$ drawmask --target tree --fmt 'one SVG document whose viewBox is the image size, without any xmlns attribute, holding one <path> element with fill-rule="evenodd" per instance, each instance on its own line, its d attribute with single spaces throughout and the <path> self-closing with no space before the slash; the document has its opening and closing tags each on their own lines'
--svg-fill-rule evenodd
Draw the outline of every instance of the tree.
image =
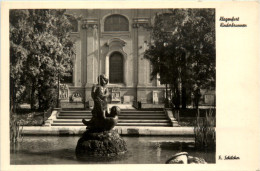
<svg viewBox="0 0 260 171">
<path fill-rule="evenodd" d="M 193 93 L 196 89 L 207 88 L 215 88 L 215 13 L 214 9 L 173 9 L 166 13 L 157 14 L 152 29 L 152 36 L 153 42 L 145 53 L 144 57 L 150 60 L 153 66 L 152 78 L 159 73 L 162 82 L 170 84 L 171 89 L 173 93 L 173 102 L 175 107 L 179 108 L 182 101 L 182 108 L 186 108 L 187 90 Z"/>
<path fill-rule="evenodd" d="M 38 101 L 40 111 L 47 108 L 55 96 L 56 94 L 50 91 L 57 88 L 58 79 L 57 81 L 58 75 L 66 77 L 72 68 L 72 60 L 74 53 L 73 43 L 70 38 L 70 33 L 72 26 L 66 14 L 66 10 L 34 9 L 28 10 L 10 10 L 9 17 L 10 15 L 10 85 L 11 105 L 15 110 L 17 104 L 26 100 L 30 102 L 33 110 L 35 107 L 35 101 Z M 28 97 L 28 93 L 31 95 Z"/>
</svg>

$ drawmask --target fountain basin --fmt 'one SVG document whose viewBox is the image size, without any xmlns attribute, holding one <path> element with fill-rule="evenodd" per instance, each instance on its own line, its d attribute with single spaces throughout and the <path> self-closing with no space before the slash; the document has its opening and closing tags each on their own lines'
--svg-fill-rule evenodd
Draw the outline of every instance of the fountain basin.
<svg viewBox="0 0 260 171">
<path fill-rule="evenodd" d="M 185 151 L 189 153 L 189 155 L 199 157 L 205 159 L 207 163 L 216 163 L 214 150 L 209 152 L 201 151 L 196 151 L 194 148 L 194 138 L 190 137 L 157 136 L 128 137 L 123 136 L 122 138 L 125 140 L 127 147 L 127 153 L 113 157 L 94 157 L 90 156 L 85 158 L 85 160 L 77 160 L 75 153 L 75 148 L 80 136 L 24 136 L 23 141 L 17 144 L 16 148 L 11 147 L 10 162 L 12 165 L 19 164 L 25 165 L 52 164 L 165 164 L 165 162 L 175 154 L 182 151 Z"/>
</svg>

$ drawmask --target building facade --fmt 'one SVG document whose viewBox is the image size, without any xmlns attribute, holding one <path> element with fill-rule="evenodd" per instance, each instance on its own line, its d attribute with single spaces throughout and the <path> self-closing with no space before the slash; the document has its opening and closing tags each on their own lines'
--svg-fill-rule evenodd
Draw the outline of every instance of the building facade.
<svg viewBox="0 0 260 171">
<path fill-rule="evenodd" d="M 157 12 L 161 12 L 163 10 L 141 9 L 91 9 L 85 9 L 83 10 L 68 10 L 69 13 L 79 16 L 82 16 L 82 20 L 78 21 L 77 26 L 71 36 L 75 44 L 76 51 L 76 55 L 73 62 L 74 67 L 73 72 L 73 82 L 61 86 L 60 97 L 62 102 L 82 102 L 87 106 L 92 106 L 91 90 L 92 86 L 97 83 L 97 76 L 104 73 L 109 79 L 108 85 L 111 96 L 108 100 L 109 103 L 133 103 L 139 101 L 145 104 L 152 104 L 156 105 L 163 104 L 165 96 L 165 86 L 161 85 L 158 78 L 153 80 L 150 79 L 150 74 L 152 69 L 149 60 L 143 58 L 143 56 L 148 44 L 151 40 L 149 28 L 154 17 Z"/>
<path fill-rule="evenodd" d="M 72 82 L 60 86 L 60 97 L 63 107 L 67 107 L 71 105 L 85 107 L 91 107 L 93 103 L 91 96 L 91 90 L 93 85 L 98 83 L 98 75 L 105 74 L 109 79 L 108 87 L 110 91 L 109 103 L 123 103 L 136 104 L 141 101 L 142 106 L 147 105 L 147 107 L 163 107 L 166 95 L 165 86 L 161 85 L 158 77 L 152 80 L 150 76 L 152 69 L 151 62 L 143 57 L 145 51 L 151 41 L 151 33 L 149 29 L 154 20 L 156 13 L 162 13 L 167 11 L 167 9 L 80 9 L 75 10 L 67 10 L 67 13 L 82 17 L 81 21 L 76 21 L 74 31 L 71 36 L 76 48 L 76 55 L 73 62 L 73 71 Z"/>
</svg>

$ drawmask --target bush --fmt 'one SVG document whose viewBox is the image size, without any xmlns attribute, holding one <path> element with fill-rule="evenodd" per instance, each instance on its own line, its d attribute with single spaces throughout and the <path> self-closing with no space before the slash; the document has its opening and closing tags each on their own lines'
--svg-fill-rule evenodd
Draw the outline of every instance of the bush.
<svg viewBox="0 0 260 171">
<path fill-rule="evenodd" d="M 56 106 L 57 102 L 57 89 L 53 88 L 51 88 L 47 90 L 46 91 L 43 96 L 44 100 L 44 102 L 42 108 L 42 109 L 46 110 L 50 108 L 54 108 Z"/>
</svg>

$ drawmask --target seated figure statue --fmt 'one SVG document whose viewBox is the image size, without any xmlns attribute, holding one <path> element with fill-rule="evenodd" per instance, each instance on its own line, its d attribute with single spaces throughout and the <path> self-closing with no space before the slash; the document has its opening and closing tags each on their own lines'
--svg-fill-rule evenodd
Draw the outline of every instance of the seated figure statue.
<svg viewBox="0 0 260 171">
<path fill-rule="evenodd" d="M 92 117 L 90 121 L 86 121 L 85 119 L 82 119 L 83 124 L 87 126 L 87 128 L 92 129 L 100 130 L 102 131 L 111 130 L 117 123 L 118 119 L 118 115 L 120 112 L 120 108 L 115 106 L 113 106 L 109 115 L 107 108 L 107 97 L 109 96 L 107 87 L 106 86 L 108 82 L 108 80 L 105 75 L 100 75 L 98 78 L 98 85 L 93 85 L 91 95 L 94 101 L 94 107 L 92 111 Z"/>
</svg>

